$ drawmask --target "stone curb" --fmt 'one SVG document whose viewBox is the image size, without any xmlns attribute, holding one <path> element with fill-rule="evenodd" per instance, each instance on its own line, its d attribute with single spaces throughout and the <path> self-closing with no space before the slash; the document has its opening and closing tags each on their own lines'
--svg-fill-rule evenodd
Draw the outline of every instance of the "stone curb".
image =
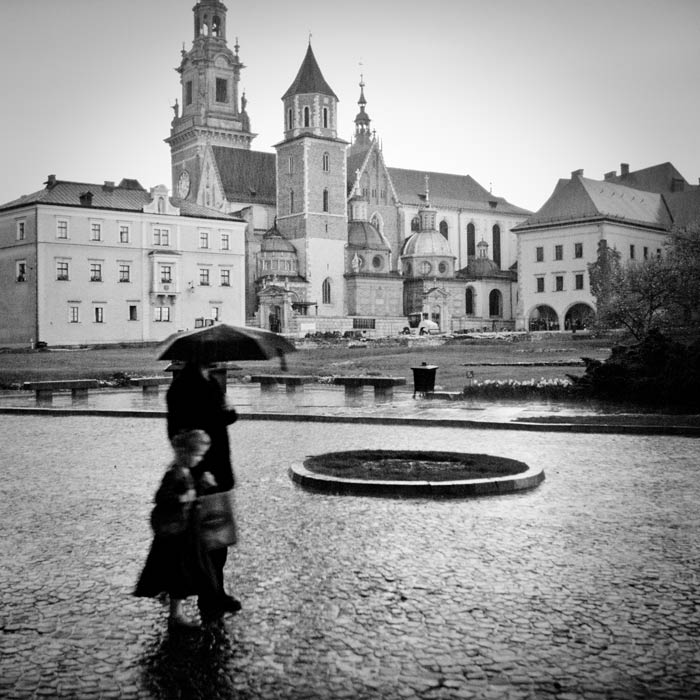
<svg viewBox="0 0 700 700">
<path fill-rule="evenodd" d="M 440 481 L 370 480 L 335 477 L 310 471 L 301 464 L 293 464 L 289 469 L 289 474 L 294 482 L 309 490 L 340 495 L 360 495 L 407 498 L 414 497 L 449 498 L 477 497 L 492 495 L 501 495 L 529 490 L 539 485 L 545 478 L 543 468 L 531 468 L 520 474 L 480 479 Z"/>
<path fill-rule="evenodd" d="M 560 432 L 598 434 L 662 435 L 682 437 L 700 438 L 700 427 L 676 425 L 639 425 L 629 424 L 615 425 L 572 423 L 548 423 L 505 421 L 484 421 L 465 419 L 434 419 L 403 417 L 373 416 L 344 416 L 309 414 L 265 413 L 247 413 L 238 411 L 239 420 L 252 420 L 304 422 L 369 424 L 382 425 L 406 425 L 418 427 L 450 427 L 497 430 L 514 430 L 532 432 Z M 89 416 L 155 418 L 166 418 L 166 411 L 159 410 L 127 409 L 123 410 L 33 407 L 0 407 L 0 414 L 62 416 Z"/>
</svg>

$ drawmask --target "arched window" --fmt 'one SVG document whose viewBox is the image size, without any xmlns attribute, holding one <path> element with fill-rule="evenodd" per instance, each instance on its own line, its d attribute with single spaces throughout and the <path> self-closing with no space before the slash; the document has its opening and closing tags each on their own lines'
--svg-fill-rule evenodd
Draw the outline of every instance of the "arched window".
<svg viewBox="0 0 700 700">
<path fill-rule="evenodd" d="M 470 257 L 475 257 L 476 255 L 475 227 L 472 222 L 467 225 L 467 255 Z"/>
<path fill-rule="evenodd" d="M 290 190 L 289 208 L 289 212 L 290 214 L 294 213 L 294 191 Z"/>
<path fill-rule="evenodd" d="M 439 231 L 442 236 L 446 239 L 448 239 L 448 231 L 449 229 L 448 224 L 446 220 L 442 220 L 439 225 Z"/>
<path fill-rule="evenodd" d="M 293 126 L 293 110 L 289 107 L 287 114 L 287 130 L 291 130 Z"/>
<path fill-rule="evenodd" d="M 324 189 L 323 192 L 323 211 L 328 213 L 329 209 L 329 194 L 328 189 Z"/>
<path fill-rule="evenodd" d="M 328 128 L 328 108 L 324 106 L 323 111 L 323 128 Z"/>
<path fill-rule="evenodd" d="M 431 263 L 427 261 L 422 261 L 420 267 L 421 274 L 425 276 L 426 275 L 430 274 L 432 267 Z"/>
<path fill-rule="evenodd" d="M 304 126 L 309 128 L 310 124 L 310 111 L 308 106 L 304 107 Z"/>
<path fill-rule="evenodd" d="M 216 37 L 220 36 L 219 35 L 220 29 L 220 21 L 219 17 L 215 15 L 213 18 L 212 23 L 212 35 Z"/>
<path fill-rule="evenodd" d="M 502 317 L 502 296 L 500 290 L 492 290 L 489 295 L 489 315 L 492 317 Z"/>
<path fill-rule="evenodd" d="M 326 278 L 322 284 L 322 304 L 331 304 L 331 282 L 330 278 Z"/>
<path fill-rule="evenodd" d="M 465 311 L 467 315 L 474 315 L 474 291 L 472 287 L 467 287 L 465 291 Z"/>
<path fill-rule="evenodd" d="M 165 201 L 163 197 L 159 197 L 158 200 L 158 204 L 157 209 L 158 207 L 158 213 L 164 213 L 165 211 Z"/>
<path fill-rule="evenodd" d="M 411 230 L 412 232 L 416 232 L 420 230 L 420 220 L 417 216 L 412 219 L 411 224 Z"/>
<path fill-rule="evenodd" d="M 493 243 L 492 247 L 493 255 L 493 260 L 500 268 L 501 264 L 501 237 L 500 228 L 498 224 L 494 224 L 492 231 Z"/>
<path fill-rule="evenodd" d="M 323 171 L 325 172 L 329 172 L 330 170 L 330 157 L 328 152 L 324 152 L 322 159 L 322 163 Z"/>
</svg>

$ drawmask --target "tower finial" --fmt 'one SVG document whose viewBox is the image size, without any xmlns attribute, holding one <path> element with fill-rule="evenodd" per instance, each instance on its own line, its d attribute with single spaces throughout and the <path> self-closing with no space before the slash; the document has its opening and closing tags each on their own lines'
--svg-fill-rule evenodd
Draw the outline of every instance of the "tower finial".
<svg viewBox="0 0 700 700">
<path fill-rule="evenodd" d="M 234 47 L 236 56 L 238 56 L 240 47 L 239 44 L 239 40 L 237 36 L 235 39 L 235 43 Z"/>
<path fill-rule="evenodd" d="M 429 175 L 426 173 L 424 177 L 425 183 L 425 195 L 426 207 L 430 207 L 430 202 L 429 181 Z"/>
<path fill-rule="evenodd" d="M 309 31 L 308 42 L 309 46 L 311 45 L 312 33 L 313 32 Z"/>
</svg>

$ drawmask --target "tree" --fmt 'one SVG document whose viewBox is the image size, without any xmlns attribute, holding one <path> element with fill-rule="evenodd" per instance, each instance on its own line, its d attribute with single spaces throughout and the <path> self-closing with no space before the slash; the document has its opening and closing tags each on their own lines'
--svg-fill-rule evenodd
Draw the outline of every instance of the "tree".
<svg viewBox="0 0 700 700">
<path fill-rule="evenodd" d="M 669 298 L 669 311 L 676 324 L 698 328 L 700 324 L 700 221 L 689 226 L 672 230 L 667 243 L 665 259 L 669 268 L 667 279 L 669 286 L 668 294 Z"/>
</svg>

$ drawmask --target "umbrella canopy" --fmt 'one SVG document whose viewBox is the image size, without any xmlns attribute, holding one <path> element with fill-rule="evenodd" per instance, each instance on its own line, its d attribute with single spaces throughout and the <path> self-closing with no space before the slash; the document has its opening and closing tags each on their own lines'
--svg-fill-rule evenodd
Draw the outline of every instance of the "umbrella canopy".
<svg viewBox="0 0 700 700">
<path fill-rule="evenodd" d="M 295 351 L 295 346 L 281 335 L 261 329 L 220 323 L 196 330 L 179 332 L 170 336 L 158 346 L 158 359 L 165 360 L 193 361 L 203 365 L 229 361 L 264 360 L 278 357 L 282 359 L 285 354 Z"/>
</svg>

